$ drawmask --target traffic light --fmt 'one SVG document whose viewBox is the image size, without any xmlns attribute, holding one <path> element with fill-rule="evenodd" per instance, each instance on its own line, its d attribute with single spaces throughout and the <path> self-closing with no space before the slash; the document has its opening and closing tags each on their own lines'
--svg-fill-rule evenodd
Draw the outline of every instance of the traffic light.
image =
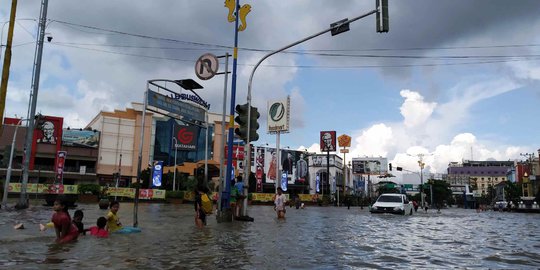
<svg viewBox="0 0 540 270">
<path fill-rule="evenodd" d="M 396 167 L 397 171 L 402 171 L 402 167 Z"/>
<path fill-rule="evenodd" d="M 392 165 L 393 164 L 389 163 L 389 171 L 392 171 Z"/>
<path fill-rule="evenodd" d="M 389 30 L 389 25 L 388 4 L 388 0 L 376 0 L 376 7 L 377 11 L 376 16 L 376 31 L 380 33 L 387 33 Z"/>
<path fill-rule="evenodd" d="M 247 137 L 248 129 L 248 104 L 240 104 L 236 105 L 235 110 L 238 115 L 235 118 L 235 122 L 240 126 L 235 129 L 235 134 L 242 138 L 246 142 L 250 142 L 259 140 L 259 135 L 256 133 L 259 127 L 258 120 L 257 120 L 260 116 L 257 108 L 252 106 L 251 107 L 250 117 L 249 121 L 250 129 L 250 133 L 249 131 L 250 136 L 249 141 Z"/>
</svg>

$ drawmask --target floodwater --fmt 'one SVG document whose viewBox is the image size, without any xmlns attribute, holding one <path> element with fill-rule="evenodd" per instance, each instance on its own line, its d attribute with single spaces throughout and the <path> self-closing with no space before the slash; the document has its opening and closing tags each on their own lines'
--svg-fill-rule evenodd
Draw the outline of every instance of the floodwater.
<svg viewBox="0 0 540 270">
<path fill-rule="evenodd" d="M 442 209 L 440 214 L 431 209 L 427 213 L 419 211 L 412 216 L 372 215 L 366 209 L 338 207 L 308 207 L 304 209 L 287 208 L 286 220 L 277 220 L 272 206 L 250 206 L 249 215 L 254 218 L 254 222 L 217 223 L 214 215 L 208 217 L 208 225 L 203 229 L 197 229 L 194 224 L 193 205 L 155 204 L 140 204 L 139 209 L 139 225 L 142 229 L 142 233 L 123 235 L 113 235 L 105 240 L 82 235 L 77 242 L 64 245 L 54 245 L 55 234 L 53 230 L 40 232 L 37 224 L 47 222 L 52 214 L 52 208 L 40 205 L 41 201 L 33 201 L 31 207 L 22 211 L 0 209 L 0 269 L 281 269 L 489 269 L 540 269 L 540 214 L 533 214 L 498 212 L 480 212 L 456 208 Z M 77 208 L 85 212 L 84 222 L 86 227 L 93 226 L 98 217 L 106 215 L 107 210 L 100 210 L 96 204 L 79 204 Z M 133 203 L 121 203 L 119 215 L 124 225 L 132 225 Z M 14 231 L 13 224 L 22 221 L 27 229 Z"/>
</svg>

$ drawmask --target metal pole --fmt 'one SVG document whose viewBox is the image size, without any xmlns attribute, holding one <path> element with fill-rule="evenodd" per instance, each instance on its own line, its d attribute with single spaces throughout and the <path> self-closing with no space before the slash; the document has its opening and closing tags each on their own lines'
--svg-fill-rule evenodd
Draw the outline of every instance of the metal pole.
<svg viewBox="0 0 540 270">
<path fill-rule="evenodd" d="M 251 119 L 251 99 L 252 99 L 251 95 L 252 83 L 254 74 L 259 65 L 266 59 L 271 56 L 278 53 L 304 42 L 321 35 L 331 31 L 334 27 L 329 28 L 312 35 L 290 44 L 284 47 L 269 53 L 259 60 L 253 69 L 249 78 L 248 86 L 247 101 L 248 112 L 247 117 L 248 121 L 247 128 L 247 134 L 248 142 L 250 137 L 250 123 L 249 119 Z M 341 24 L 348 24 L 377 12 L 377 10 L 373 10 L 365 14 L 346 21 Z M 249 142 L 247 148 L 248 154 L 250 149 Z"/>
<path fill-rule="evenodd" d="M 225 189 L 222 194 L 221 201 L 226 204 L 221 206 L 225 208 L 230 209 L 230 185 L 232 178 L 232 154 L 234 135 L 234 119 L 235 109 L 236 87 L 236 78 L 238 50 L 238 33 L 239 15 L 240 1 L 238 0 L 236 4 L 236 13 L 237 15 L 235 21 L 235 36 L 233 56 L 232 86 L 231 94 L 230 111 L 229 121 L 228 140 L 227 166 L 226 173 Z"/>
<path fill-rule="evenodd" d="M 206 129 L 205 136 L 205 156 L 204 173 L 204 177 L 205 185 L 209 184 L 208 183 L 208 139 L 209 135 L 208 126 L 209 128 L 208 119 L 208 111 L 205 111 L 205 120 L 206 124 L 205 125 Z"/>
<path fill-rule="evenodd" d="M 326 167 L 327 171 L 327 182 L 330 183 L 329 180 L 330 182 L 330 177 L 329 162 L 330 158 L 329 151 L 327 151 L 327 167 L 326 165 L 327 169 Z M 329 194 L 330 196 L 330 191 Z M 324 187 L 324 185 L 322 186 Z M 322 189 L 324 190 L 324 188 Z"/>
<path fill-rule="evenodd" d="M 227 52 L 225 55 L 225 69 L 223 97 L 223 109 L 222 113 L 221 132 L 222 132 L 220 148 L 220 176 L 219 195 L 220 199 L 218 201 L 218 210 L 221 211 L 222 209 L 221 195 L 223 191 L 225 185 L 224 164 L 224 150 L 226 137 L 225 134 L 225 117 L 226 113 L 227 95 L 228 71 L 228 60 L 230 55 Z"/>
<path fill-rule="evenodd" d="M 10 155 L 7 172 L 6 179 L 4 186 L 3 198 L 2 203 L 3 207 L 6 208 L 7 206 L 7 199 L 9 186 L 12 170 L 12 163 L 14 152 L 18 128 L 21 124 L 22 121 L 26 121 L 29 119 L 20 119 L 17 124 L 15 128 L 14 134 L 13 136 L 11 148 Z"/>
<path fill-rule="evenodd" d="M 42 0 L 37 42 L 36 46 L 34 64 L 34 72 L 32 82 L 31 104 L 29 112 L 28 121 L 24 151 L 23 173 L 20 197 L 19 203 L 15 207 L 21 209 L 28 207 L 28 200 L 26 191 L 27 187 L 29 172 L 29 166 L 31 153 L 34 128 L 34 117 L 36 109 L 39 86 L 39 82 L 42 56 L 47 14 L 48 0 Z"/>
<path fill-rule="evenodd" d="M 173 181 L 173 191 L 176 191 L 176 175 L 177 157 L 177 148 L 176 150 L 177 139 L 174 137 L 173 136 L 174 146 L 173 148 L 175 152 L 174 155 L 174 164 Z"/>
<path fill-rule="evenodd" d="M 133 226 L 136 227 L 138 226 L 138 211 L 139 193 L 141 182 L 141 174 L 143 145 L 144 139 L 145 120 L 146 114 L 146 110 L 148 98 L 149 81 L 148 80 L 144 94 L 144 104 L 142 113 L 141 128 L 141 137 L 139 145 L 138 161 L 137 170 L 137 179 L 136 186 L 134 203 L 133 222 Z"/>
<path fill-rule="evenodd" d="M 280 185 L 281 178 L 280 175 L 279 167 L 280 163 L 280 150 L 279 152 L 280 144 L 280 133 L 281 132 L 277 131 L 276 136 L 276 150 L 275 154 L 276 158 L 276 182 L 275 191 L 277 194 L 277 189 Z"/>
</svg>

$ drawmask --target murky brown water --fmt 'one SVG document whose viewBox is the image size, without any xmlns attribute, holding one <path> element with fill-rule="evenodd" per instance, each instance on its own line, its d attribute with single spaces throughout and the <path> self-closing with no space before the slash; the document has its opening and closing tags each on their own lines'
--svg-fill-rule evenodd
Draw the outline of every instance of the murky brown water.
<svg viewBox="0 0 540 270">
<path fill-rule="evenodd" d="M 534 214 L 487 212 L 477 213 L 473 210 L 451 208 L 408 216 L 372 215 L 364 208 L 309 207 L 303 210 L 288 208 L 286 221 L 277 220 L 271 206 L 251 206 L 249 213 L 256 222 L 217 223 L 214 216 L 209 217 L 207 227 L 201 230 L 194 226 L 193 205 L 153 204 L 140 204 L 139 209 L 139 224 L 143 233 L 124 235 L 113 235 L 107 239 L 97 239 L 90 236 L 80 237 L 77 242 L 61 246 L 54 244 L 54 231 L 39 232 L 38 224 L 46 222 L 52 215 L 52 208 L 39 205 L 42 201 L 34 201 L 29 209 L 22 211 L 12 211 L 0 210 L 0 268 L 5 269 L 216 269 L 420 269 L 456 268 L 461 269 L 540 269 L 540 214 Z M 79 204 L 78 209 L 84 210 L 86 227 L 92 226 L 98 217 L 106 214 L 106 210 L 99 210 L 97 205 Z M 131 226 L 133 213 L 132 203 L 122 203 L 119 214 L 122 222 Z M 25 224 L 25 230 L 14 230 L 13 225 L 19 221 Z"/>
</svg>

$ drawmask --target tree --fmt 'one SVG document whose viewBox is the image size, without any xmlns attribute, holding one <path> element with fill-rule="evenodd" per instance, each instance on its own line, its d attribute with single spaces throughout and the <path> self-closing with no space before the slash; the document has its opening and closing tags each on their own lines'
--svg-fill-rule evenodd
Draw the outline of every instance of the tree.
<svg viewBox="0 0 540 270">
<path fill-rule="evenodd" d="M 520 200 L 520 197 L 522 193 L 521 187 L 522 186 L 517 184 L 510 181 L 507 181 L 504 189 L 506 202 L 507 201 L 512 201 L 513 205 L 517 205 Z"/>
<path fill-rule="evenodd" d="M 448 202 L 452 196 L 452 192 L 450 188 L 450 184 L 445 181 L 441 180 L 430 179 L 428 182 L 432 187 L 433 195 L 433 204 L 438 204 L 442 205 L 444 201 Z M 427 190 L 428 193 L 431 190 Z"/>
</svg>

